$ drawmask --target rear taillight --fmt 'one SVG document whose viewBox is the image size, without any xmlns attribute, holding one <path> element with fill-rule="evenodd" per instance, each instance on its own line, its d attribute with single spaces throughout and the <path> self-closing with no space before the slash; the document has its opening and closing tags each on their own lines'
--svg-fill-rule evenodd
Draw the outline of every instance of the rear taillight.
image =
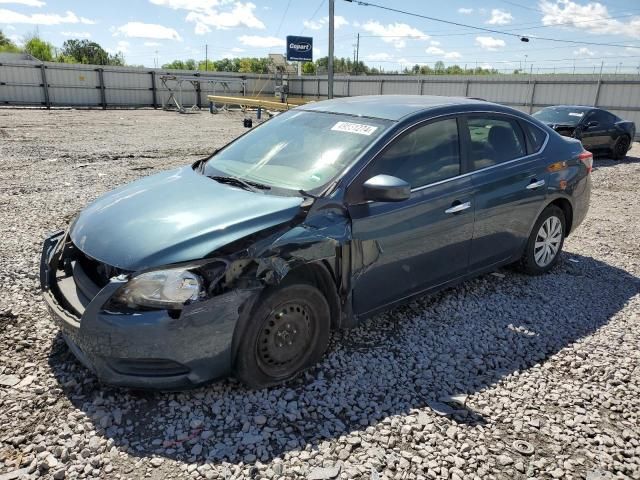
<svg viewBox="0 0 640 480">
<path fill-rule="evenodd" d="M 579 154 L 577 158 L 585 165 L 587 169 L 587 173 L 590 173 L 592 171 L 593 163 L 593 156 L 592 152 L 584 151 Z"/>
</svg>

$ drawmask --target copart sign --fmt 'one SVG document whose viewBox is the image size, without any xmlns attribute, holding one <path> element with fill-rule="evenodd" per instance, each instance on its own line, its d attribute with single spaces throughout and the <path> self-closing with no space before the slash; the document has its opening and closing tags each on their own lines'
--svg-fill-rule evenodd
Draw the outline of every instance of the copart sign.
<svg viewBox="0 0 640 480">
<path fill-rule="evenodd" d="M 313 45 L 313 41 L 312 37 L 290 36 L 286 36 L 287 47 L 286 56 L 288 61 L 296 61 L 309 62 L 313 61 L 312 55 Z"/>
</svg>

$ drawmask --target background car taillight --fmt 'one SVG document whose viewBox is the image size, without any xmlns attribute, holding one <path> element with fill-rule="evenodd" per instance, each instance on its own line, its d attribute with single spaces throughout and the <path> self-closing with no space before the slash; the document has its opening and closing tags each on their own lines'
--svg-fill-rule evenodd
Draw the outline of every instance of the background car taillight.
<svg viewBox="0 0 640 480">
<path fill-rule="evenodd" d="M 587 169 L 587 173 L 589 173 L 592 171 L 593 163 L 593 156 L 592 152 L 584 151 L 579 154 L 577 158 L 584 163 Z"/>
</svg>

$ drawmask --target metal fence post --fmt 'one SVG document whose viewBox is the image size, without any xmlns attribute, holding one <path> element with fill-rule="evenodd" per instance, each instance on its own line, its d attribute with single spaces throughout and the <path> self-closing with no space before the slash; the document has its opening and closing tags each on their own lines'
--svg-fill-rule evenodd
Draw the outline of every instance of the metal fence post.
<svg viewBox="0 0 640 480">
<path fill-rule="evenodd" d="M 106 99 L 105 85 L 104 80 L 104 69 L 102 68 L 95 69 L 98 73 L 99 86 L 98 87 L 100 90 L 101 101 L 101 105 L 103 110 L 107 108 Z"/>
<path fill-rule="evenodd" d="M 151 84 L 152 84 L 150 89 L 152 92 L 152 105 L 154 109 L 158 108 L 157 98 L 156 77 L 156 73 L 155 71 L 151 71 L 150 73 L 149 71 L 151 78 Z"/>
<path fill-rule="evenodd" d="M 421 95 L 423 95 L 424 81 L 423 79 L 420 79 L 419 82 L 418 94 Z"/>
<path fill-rule="evenodd" d="M 470 80 L 466 80 L 465 85 L 465 92 L 464 96 L 467 97 L 469 96 L 469 89 L 471 81 Z"/>
<path fill-rule="evenodd" d="M 196 89 L 196 103 L 198 108 L 202 107 L 201 106 L 201 84 L 199 80 L 198 80 L 195 85 Z"/>
<path fill-rule="evenodd" d="M 320 93 L 320 80 L 321 79 L 317 78 L 316 93 L 316 99 L 319 99 Z"/>
<path fill-rule="evenodd" d="M 535 79 L 532 82 L 531 92 L 529 104 L 529 112 L 527 113 L 531 114 L 533 109 L 535 92 L 536 86 L 537 83 Z"/>
<path fill-rule="evenodd" d="M 383 86 L 384 80 L 381 79 L 379 82 L 379 94 L 382 95 L 383 93 Z"/>
<path fill-rule="evenodd" d="M 44 64 L 40 64 L 39 68 L 41 72 L 42 84 L 45 102 L 47 109 L 50 109 L 51 105 L 49 94 L 47 79 L 46 72 L 46 67 Z"/>
<path fill-rule="evenodd" d="M 350 80 L 351 79 L 347 78 L 347 89 L 346 96 L 349 97 L 350 95 Z"/>
</svg>

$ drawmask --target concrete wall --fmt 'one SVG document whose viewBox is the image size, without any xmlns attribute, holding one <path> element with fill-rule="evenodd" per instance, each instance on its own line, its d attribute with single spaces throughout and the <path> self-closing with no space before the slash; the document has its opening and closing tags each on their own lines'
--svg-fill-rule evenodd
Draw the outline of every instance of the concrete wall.
<svg viewBox="0 0 640 480">
<path fill-rule="evenodd" d="M 588 75 L 554 74 L 541 75 L 450 76 L 446 75 L 418 76 L 391 75 L 371 76 L 335 76 L 334 91 L 335 96 L 349 96 L 379 94 L 415 94 L 477 97 L 511 106 L 530 113 L 548 105 L 561 104 L 595 105 L 609 110 L 623 118 L 633 120 L 640 128 L 640 75 L 622 74 Z M 168 71 L 157 69 L 87 65 L 73 65 L 23 61 L 0 63 L 0 105 L 23 106 L 67 106 L 109 108 L 114 107 L 161 107 L 170 95 L 158 77 L 165 73 L 194 75 L 193 71 Z M 216 72 L 198 72 L 203 79 L 212 78 L 245 79 L 244 92 L 240 83 L 229 83 L 230 91 L 222 92 L 221 87 L 205 83 L 201 83 L 200 106 L 207 105 L 206 95 L 214 93 L 237 95 L 273 95 L 274 81 L 271 75 L 244 74 Z M 327 96 L 327 76 L 290 77 L 289 83 L 290 95 L 321 99 Z M 180 96 L 184 105 L 188 107 L 198 102 L 198 94 L 190 82 L 184 82 Z"/>
</svg>

